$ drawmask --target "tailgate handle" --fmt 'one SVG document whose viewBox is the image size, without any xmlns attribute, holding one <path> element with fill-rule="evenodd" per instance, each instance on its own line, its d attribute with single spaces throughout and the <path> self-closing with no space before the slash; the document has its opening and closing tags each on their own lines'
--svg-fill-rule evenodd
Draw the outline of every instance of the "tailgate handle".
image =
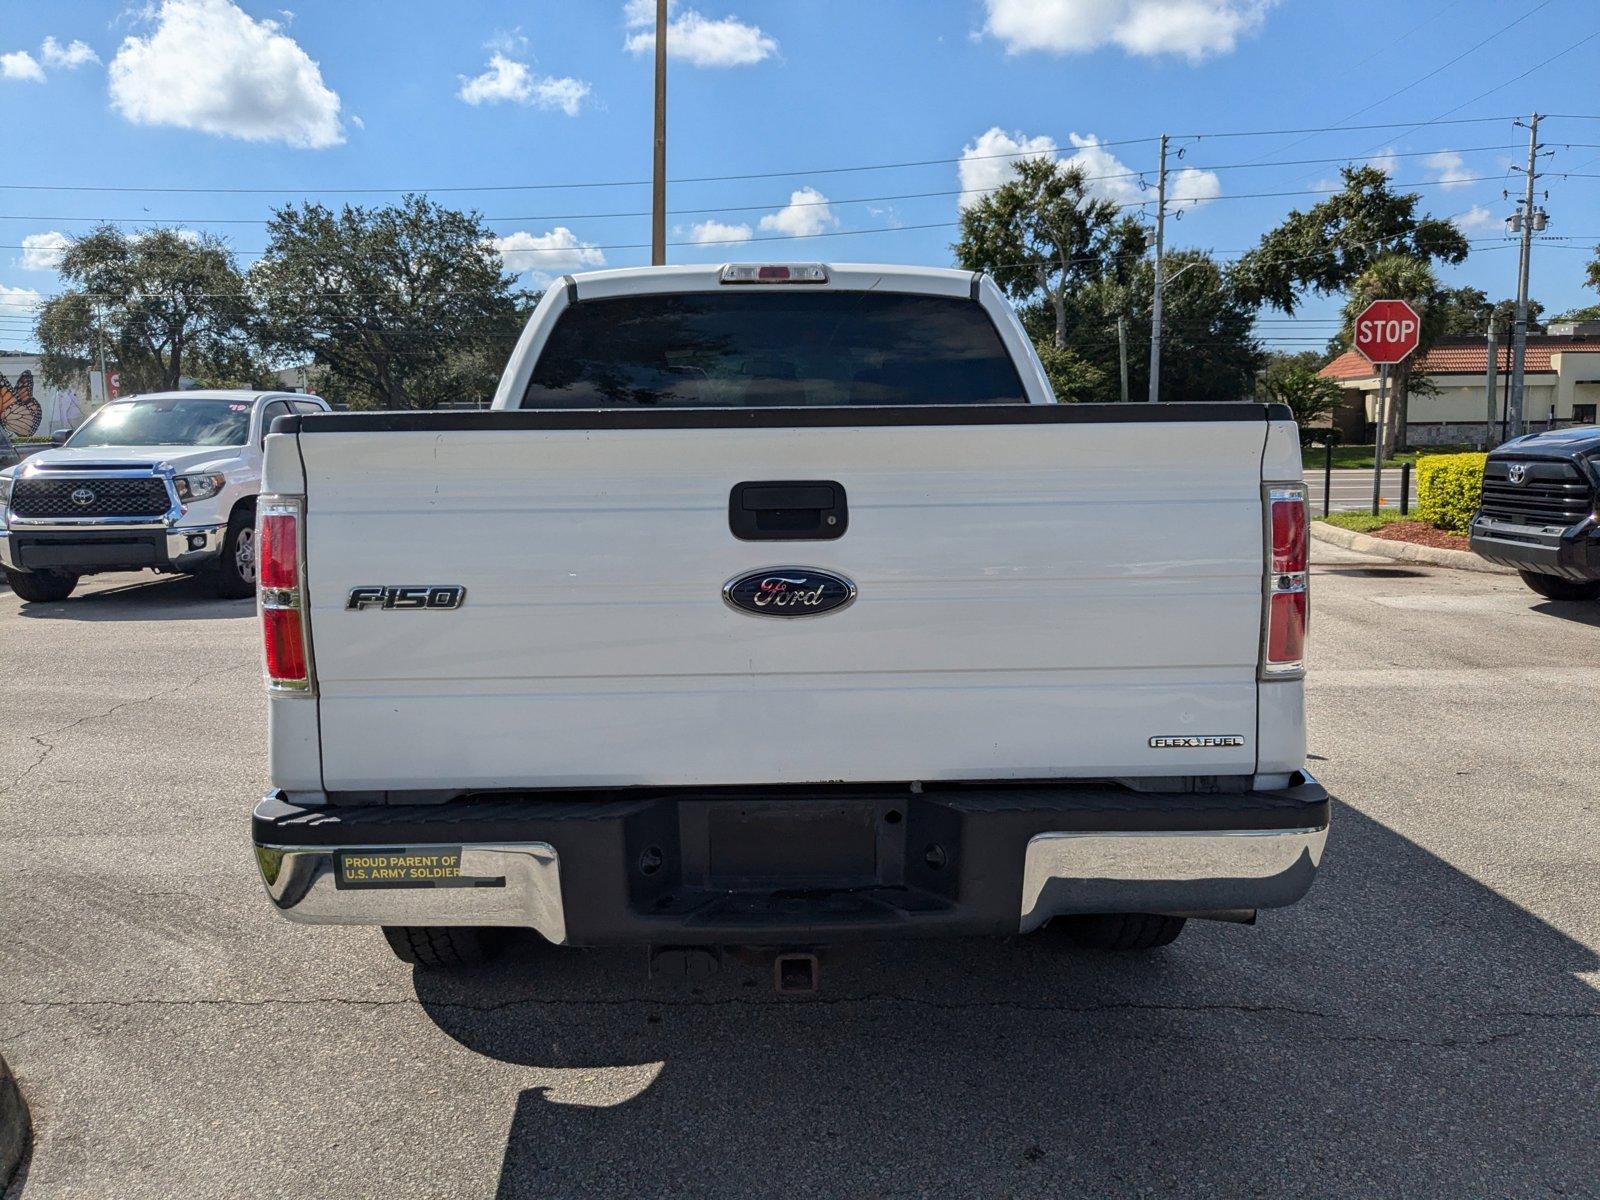
<svg viewBox="0 0 1600 1200">
<path fill-rule="evenodd" d="M 754 481 L 736 484 L 730 493 L 729 522 L 732 533 L 741 540 L 829 540 L 841 537 L 849 524 L 845 489 L 835 481 Z"/>
</svg>

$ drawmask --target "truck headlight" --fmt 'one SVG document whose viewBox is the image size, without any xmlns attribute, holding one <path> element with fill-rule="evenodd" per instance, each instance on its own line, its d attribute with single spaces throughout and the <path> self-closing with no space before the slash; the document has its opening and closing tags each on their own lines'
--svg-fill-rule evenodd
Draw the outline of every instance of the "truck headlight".
<svg viewBox="0 0 1600 1200">
<path fill-rule="evenodd" d="M 220 474 L 193 474 L 175 477 L 175 485 L 179 500 L 186 501 L 208 499 L 218 494 L 225 484 L 225 477 Z"/>
</svg>

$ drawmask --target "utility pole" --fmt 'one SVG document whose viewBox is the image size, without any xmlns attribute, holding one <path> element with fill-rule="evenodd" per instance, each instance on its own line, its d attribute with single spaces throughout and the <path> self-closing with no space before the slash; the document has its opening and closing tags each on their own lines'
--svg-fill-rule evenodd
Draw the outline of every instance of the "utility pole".
<svg viewBox="0 0 1600 1200">
<path fill-rule="evenodd" d="M 1495 448 L 1494 427 L 1496 414 L 1498 354 L 1497 332 L 1491 315 L 1487 333 L 1487 348 L 1485 386 L 1486 408 L 1485 451 L 1491 451 Z"/>
<path fill-rule="evenodd" d="M 1382 498 L 1382 475 L 1385 453 L 1385 436 L 1389 386 L 1390 364 L 1385 362 L 1380 365 L 1380 378 L 1375 436 L 1375 458 L 1371 514 L 1375 516 L 1379 515 Z"/>
<path fill-rule="evenodd" d="M 1163 305 L 1163 269 L 1165 202 L 1166 191 L 1168 134 L 1160 137 L 1155 253 L 1150 369 L 1149 402 L 1155 403 L 1159 400 Z"/>
<path fill-rule="evenodd" d="M 96 336 L 101 386 L 100 391 L 102 404 L 110 399 L 109 392 L 109 380 L 106 372 L 105 355 L 104 313 L 101 303 L 97 300 L 94 307 L 96 330 Z"/>
<path fill-rule="evenodd" d="M 1127 324 L 1125 316 L 1119 315 L 1117 321 L 1117 327 L 1119 350 L 1120 374 L 1120 398 L 1122 403 L 1129 403 L 1129 369 L 1127 349 Z"/>
<path fill-rule="evenodd" d="M 656 7 L 653 186 L 652 207 L 652 265 L 659 266 L 666 263 L 666 96 L 668 0 L 657 0 Z"/>
<path fill-rule="evenodd" d="M 1510 388 L 1510 409 L 1511 437 L 1520 437 L 1524 432 L 1525 362 L 1531 241 L 1533 232 L 1544 227 L 1545 214 L 1533 207 L 1537 169 L 1539 114 L 1533 113 L 1528 123 L 1529 135 L 1525 196 L 1518 211 L 1511 220 L 1513 231 L 1520 231 L 1521 236 Z"/>
</svg>

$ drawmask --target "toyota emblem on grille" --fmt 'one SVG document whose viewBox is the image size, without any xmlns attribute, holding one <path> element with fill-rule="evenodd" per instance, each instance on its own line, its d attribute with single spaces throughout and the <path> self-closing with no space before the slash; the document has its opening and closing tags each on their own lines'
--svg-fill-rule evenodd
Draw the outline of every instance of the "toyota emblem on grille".
<svg viewBox="0 0 1600 1200">
<path fill-rule="evenodd" d="M 1525 464 L 1517 463 L 1509 466 L 1508 471 L 1509 483 L 1521 485 L 1525 482 L 1527 469 Z"/>
<path fill-rule="evenodd" d="M 85 487 L 80 487 L 70 492 L 70 498 L 72 502 L 80 507 L 87 507 L 93 504 L 97 498 L 96 494 L 92 489 Z"/>
</svg>

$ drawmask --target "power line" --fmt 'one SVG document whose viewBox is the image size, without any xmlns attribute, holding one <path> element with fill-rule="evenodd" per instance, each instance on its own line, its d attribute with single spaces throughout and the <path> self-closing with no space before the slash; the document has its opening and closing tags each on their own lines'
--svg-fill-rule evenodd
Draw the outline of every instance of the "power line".
<svg viewBox="0 0 1600 1200">
<path fill-rule="evenodd" d="M 801 240 L 959 227 L 959 220 L 869 227 L 855 230 L 832 230 L 809 234 L 760 235 L 670 242 L 669 246 L 683 248 Z M 1234 193 L 1208 197 L 1177 196 L 1168 200 L 1171 205 L 1196 207 L 1202 204 L 1228 201 L 1336 194 L 1342 191 L 1342 186 L 1247 193 Z M 650 243 L 595 244 L 581 243 L 573 246 L 519 248 L 506 252 L 513 255 L 556 254 L 581 254 L 585 252 L 649 249 Z M 1486 175 L 1444 180 L 1419 181 L 1393 184 L 1397 188 L 1439 187 L 1501 179 L 1502 175 Z M 1113 205 L 1120 210 L 1145 207 L 1154 200 L 1139 200 Z M 245 257 L 261 257 L 268 251 L 233 249 L 233 253 Z M 23 250 L 30 248 L 20 243 L 8 244 L 0 243 L 0 249 Z"/>
<path fill-rule="evenodd" d="M 810 201 L 790 201 L 667 210 L 669 216 L 694 216 L 741 212 L 876 203 L 988 193 L 997 187 L 965 189 L 961 188 Z M 0 220 L 46 223 L 79 223 L 177 225 L 262 225 L 274 218 L 178 217 L 133 217 L 0 214 Z M 570 221 L 649 217 L 650 210 L 487 216 L 480 218 L 487 223 Z M 1351 155 L 1335 156 L 1264 163 L 1257 162 L 1233 163 L 1189 167 L 1195 171 L 1210 172 L 1288 166 L 1351 162 Z M 1084 183 L 1103 182 L 1142 177 L 1149 172 L 1130 170 L 1084 177 Z M 1489 152 L 1521 148 L 1513 143 L 1489 146 L 1471 147 L 1451 151 L 1458 154 Z M 1394 153 L 1393 158 L 1413 158 L 1437 154 L 1438 149 Z M 1424 186 L 1428 184 L 1469 182 L 1469 180 L 1443 180 L 1399 186 Z M 1479 179 L 1492 179 L 1500 176 L 1483 176 Z M 1134 206 L 1150 202 L 1140 200 Z"/>
<path fill-rule="evenodd" d="M 650 186 L 650 180 L 606 180 L 511 185 L 507 184 L 389 187 L 222 187 L 0 183 L 0 191 L 52 191 L 105 193 L 283 195 L 431 194 L 551 190 Z M 1037 157 L 1040 150 L 1022 150 L 989 155 L 971 155 L 843 166 L 670 178 L 670 184 L 709 183 L 903 169 L 992 159 Z M 1298 128 L 1221 131 L 1174 135 L 1189 140 L 1255 137 L 1400 128 L 1407 122 L 1354 125 L 1331 125 Z M 1093 141 L 1093 148 L 1158 143 L 1159 135 Z M 1506 116 L 1437 120 L 1428 123 L 1462 125 L 1511 121 L 1516 114 Z"/>
</svg>

